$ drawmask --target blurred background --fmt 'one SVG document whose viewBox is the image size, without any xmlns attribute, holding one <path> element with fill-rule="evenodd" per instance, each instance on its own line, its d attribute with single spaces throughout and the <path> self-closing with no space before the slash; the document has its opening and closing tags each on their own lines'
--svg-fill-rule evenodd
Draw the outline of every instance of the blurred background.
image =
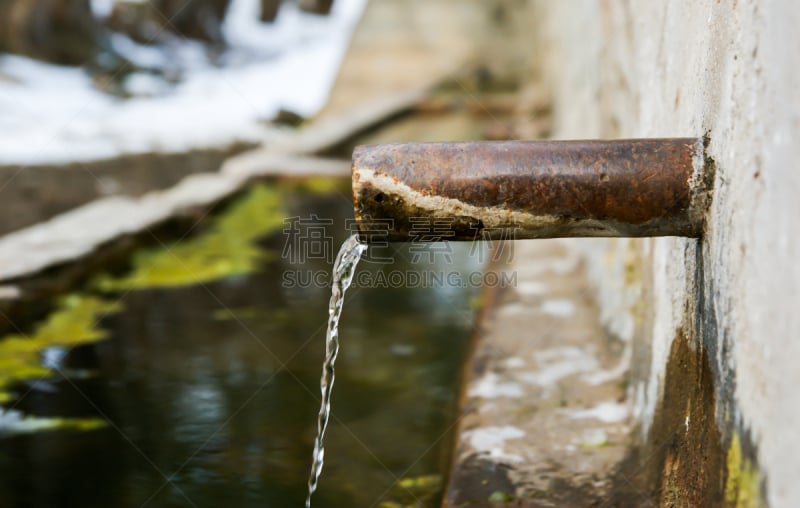
<svg viewBox="0 0 800 508">
<path fill-rule="evenodd" d="M 488 47 L 503 43 L 513 32 L 508 2 L 419 2 L 348 0 L 0 0 L 0 232 L 2 336 L 0 350 L 0 506 L 300 506 L 304 500 L 315 432 L 329 287 L 310 278 L 327 273 L 350 224 L 349 156 L 355 144 L 390 141 L 504 138 L 519 128 L 516 84 L 505 60 L 487 61 Z M 480 287 L 461 287 L 441 274 L 482 274 L 486 250 L 464 245 L 423 256 L 406 246 L 374 247 L 359 271 L 368 275 L 421 273 L 440 274 L 433 287 L 370 284 L 352 289 L 345 306 L 337 381 L 323 475 L 313 506 L 439 506 L 451 458 L 461 377 L 481 300 Z M 522 106 L 530 128 L 546 131 L 546 101 L 533 93 Z M 297 256 L 296 235 L 306 239 L 316 228 L 318 256 Z"/>
<path fill-rule="evenodd" d="M 3 133 L 14 133 L 13 140 L 4 134 L 2 163 L 38 163 L 101 159 L 122 154 L 179 151 L 201 148 L 221 149 L 237 143 L 262 141 L 281 108 L 301 118 L 315 113 L 324 102 L 364 2 L 357 0 L 345 0 L 331 13 L 331 2 L 264 2 L 244 0 L 210 2 L 195 0 L 155 2 L 143 1 L 39 1 L 4 2 L 2 6 L 2 83 Z"/>
<path fill-rule="evenodd" d="M 596 238 L 519 242 L 509 257 L 493 257 L 500 245 L 450 245 L 423 252 L 407 244 L 370 247 L 344 305 L 339 362 L 323 474 L 313 507 L 555 506 L 799 506 L 800 404 L 796 403 L 800 280 L 798 133 L 800 75 L 797 2 L 786 1 L 448 0 L 0 0 L 0 507 L 302 506 L 311 463 L 330 288 L 326 279 L 338 247 L 352 229 L 350 155 L 357 144 L 417 141 L 574 139 L 706 136 L 706 167 L 715 180 L 703 238 Z M 513 288 L 460 282 L 489 273 L 514 275 Z M 410 276 L 453 273 L 426 287 L 407 283 Z"/>
</svg>

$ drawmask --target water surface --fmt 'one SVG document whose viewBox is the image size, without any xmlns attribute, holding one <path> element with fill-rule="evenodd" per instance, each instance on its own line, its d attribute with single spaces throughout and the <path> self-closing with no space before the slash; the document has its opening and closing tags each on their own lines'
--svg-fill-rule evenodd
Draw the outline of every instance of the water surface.
<svg viewBox="0 0 800 508">
<path fill-rule="evenodd" d="M 174 283 L 148 288 L 138 269 L 96 282 L 86 291 L 103 299 L 119 300 L 119 310 L 103 317 L 97 325 L 106 338 L 77 346 L 59 360 L 61 373 L 16 383 L 10 404 L 30 416 L 107 420 L 107 426 L 84 431 L 67 429 L 8 435 L 0 438 L 0 506 L 19 507 L 220 507 L 287 507 L 303 505 L 319 406 L 319 373 L 324 354 L 330 287 L 285 287 L 285 271 L 308 270 L 331 271 L 327 259 L 307 259 L 301 266 L 283 256 L 287 238 L 281 228 L 266 230 L 250 240 L 256 251 L 246 259 L 227 260 L 224 247 L 228 240 L 240 251 L 240 237 L 227 239 L 213 223 L 197 228 L 201 236 L 212 234 L 211 251 L 195 260 L 207 268 L 199 282 L 189 285 Z M 340 331 L 342 347 L 337 366 L 336 393 L 326 439 L 325 471 L 314 499 L 314 507 L 438 505 L 438 486 L 447 466 L 458 379 L 472 325 L 475 292 L 454 288 L 360 288 L 356 282 L 349 292 Z M 331 218 L 334 250 L 347 236 L 343 221 L 352 214 L 347 190 L 326 192 L 282 189 L 280 206 L 283 216 Z M 358 270 L 375 273 L 390 270 L 447 268 L 465 271 L 477 268 L 464 246 L 454 247 L 449 265 L 444 258 L 433 264 L 409 251 L 408 245 L 389 249 L 371 248 L 377 257 L 395 257 L 392 266 L 363 260 Z M 148 263 L 167 263 L 152 250 L 138 257 Z M 165 241 L 177 253 L 182 249 Z"/>
</svg>

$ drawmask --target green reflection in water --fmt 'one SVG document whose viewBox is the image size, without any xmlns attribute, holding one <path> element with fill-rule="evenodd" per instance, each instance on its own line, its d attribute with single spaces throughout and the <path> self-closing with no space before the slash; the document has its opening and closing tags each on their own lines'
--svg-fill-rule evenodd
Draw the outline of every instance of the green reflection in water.
<svg viewBox="0 0 800 508">
<path fill-rule="evenodd" d="M 253 271 L 257 264 L 269 258 L 269 253 L 255 246 L 255 240 L 280 227 L 283 221 L 281 189 L 264 185 L 256 185 L 220 215 L 212 219 L 210 229 L 203 234 L 180 241 L 166 247 L 143 249 L 134 253 L 132 272 L 119 278 L 106 274 L 99 275 L 91 285 L 102 292 L 163 287 L 172 287 L 203 283 L 233 275 L 243 275 Z M 45 349 L 57 346 L 67 348 L 98 341 L 108 335 L 97 326 L 102 317 L 121 310 L 121 303 L 109 296 L 101 296 L 84 293 L 74 293 L 60 299 L 56 309 L 39 324 L 30 335 L 14 334 L 0 338 L 0 403 L 9 403 L 15 396 L 9 389 L 11 385 L 25 381 L 48 378 L 55 373 L 41 362 Z M 36 419 L 24 418 L 25 425 L 8 423 L 3 426 L 6 431 L 23 430 L 40 430 L 62 427 L 85 429 L 97 428 L 92 423 L 60 418 Z"/>
<path fill-rule="evenodd" d="M 392 489 L 388 496 L 388 499 L 379 503 L 377 508 L 400 508 L 424 506 L 431 505 L 443 487 L 441 475 L 424 475 L 415 477 L 408 477 L 400 479 Z"/>
<path fill-rule="evenodd" d="M 49 391 L 36 390 L 17 406 L 29 415 L 79 418 L 106 414 L 115 428 L 90 432 L 40 432 L 0 439 L 0 506 L 139 507 L 149 498 L 148 506 L 190 506 L 183 494 L 198 506 L 300 506 L 303 502 L 314 435 L 329 288 L 283 284 L 286 271 L 330 271 L 328 260 L 311 258 L 300 265 L 276 256 L 255 253 L 248 262 L 251 272 L 219 270 L 222 275 L 201 285 L 146 283 L 141 260 L 126 276 L 105 277 L 91 286 L 99 301 L 123 297 L 119 309 L 105 314 L 96 340 L 74 350 L 65 361 L 67 366 L 92 369 L 94 377 L 54 383 Z M 343 346 L 340 358 L 325 468 L 315 508 L 350 506 L 439 506 L 442 485 L 435 480 L 447 472 L 458 382 L 471 330 L 475 291 L 456 288 L 393 288 L 353 287 L 348 294 L 342 325 Z M 318 181 L 311 187 L 275 185 L 256 191 L 272 197 L 249 209 L 274 225 L 259 237 L 250 234 L 247 246 L 261 252 L 281 252 L 284 240 L 277 217 L 290 216 L 332 218 L 333 248 L 346 237 L 345 220 L 352 217 L 352 204 L 347 193 Z M 394 263 L 381 265 L 364 260 L 358 269 L 372 272 L 394 270 L 476 270 L 465 245 L 453 246 L 452 262 L 437 265 L 409 262 L 413 254 L 395 245 L 375 258 L 394 257 Z M 221 218 L 237 208 L 239 200 L 210 222 L 205 232 L 178 243 L 203 247 L 203 237 L 221 229 Z M 159 259 L 158 249 L 149 249 L 137 259 Z M 72 383 L 96 405 L 90 407 Z M 242 247 L 238 238 L 227 244 Z"/>
<path fill-rule="evenodd" d="M 87 431 L 102 428 L 107 426 L 107 422 L 99 418 L 72 418 L 50 417 L 41 417 L 26 415 L 14 410 L 10 410 L 2 414 L 3 423 L 2 427 L 7 434 L 13 433 L 20 434 L 54 430 L 68 430 Z"/>
<path fill-rule="evenodd" d="M 107 301 L 99 297 L 73 294 L 60 300 L 56 309 L 28 335 L 16 334 L 6 336 L 0 340 L 0 402 L 9 402 L 14 396 L 9 390 L 9 386 L 22 381 L 46 378 L 54 374 L 51 368 L 42 364 L 42 355 L 45 350 L 52 347 L 71 347 L 97 341 L 106 337 L 106 332 L 95 326 L 102 316 L 119 311 L 121 307 L 118 303 Z M 48 425 L 31 425 L 47 429 Z M 51 426 L 58 426 L 54 419 Z"/>
<path fill-rule="evenodd" d="M 133 258 L 133 269 L 130 274 L 117 278 L 107 276 L 99 278 L 96 284 L 101 290 L 123 290 L 162 287 L 176 287 L 204 283 L 224 277 L 251 273 L 258 263 L 269 259 L 269 253 L 257 247 L 254 240 L 280 227 L 284 218 L 280 189 L 257 184 L 247 194 L 214 220 L 209 231 L 199 236 L 179 241 L 170 245 L 138 251 Z"/>
</svg>

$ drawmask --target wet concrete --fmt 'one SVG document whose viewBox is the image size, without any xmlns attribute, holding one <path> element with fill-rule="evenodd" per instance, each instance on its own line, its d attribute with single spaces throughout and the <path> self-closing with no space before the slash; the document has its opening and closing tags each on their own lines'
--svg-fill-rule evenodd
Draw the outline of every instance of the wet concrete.
<svg viewBox="0 0 800 508">
<path fill-rule="evenodd" d="M 495 292 L 481 321 L 462 402 L 454 466 L 445 505 L 449 507 L 470 506 L 516 506 L 585 506 L 604 500 L 614 491 L 614 469 L 629 450 L 631 425 L 624 390 L 627 363 L 621 344 L 609 337 L 600 326 L 578 253 L 561 241 L 551 240 L 511 244 L 496 243 L 495 248 L 514 249 L 500 252 L 494 270 L 517 277 L 514 286 Z"/>
</svg>

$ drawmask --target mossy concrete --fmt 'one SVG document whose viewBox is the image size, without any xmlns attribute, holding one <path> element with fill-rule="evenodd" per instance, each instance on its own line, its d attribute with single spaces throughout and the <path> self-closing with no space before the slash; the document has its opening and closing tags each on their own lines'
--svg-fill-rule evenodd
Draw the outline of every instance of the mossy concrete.
<svg viewBox="0 0 800 508">
<path fill-rule="evenodd" d="M 800 293 L 800 241 L 795 217 L 800 216 L 800 178 L 795 170 L 799 146 L 788 141 L 798 136 L 800 58 L 788 42 L 800 19 L 800 10 L 794 2 L 774 1 L 635 3 L 619 1 L 552 2 L 533 0 L 524 17 L 537 23 L 531 31 L 528 79 L 545 84 L 553 99 L 554 136 L 562 138 L 595 138 L 706 135 L 710 141 L 706 151 L 715 167 L 714 195 L 703 238 L 699 241 L 674 238 L 635 240 L 634 255 L 621 248 L 619 241 L 574 241 L 584 254 L 606 328 L 626 344 L 632 358 L 628 396 L 639 424 L 635 441 L 645 450 L 656 451 L 648 468 L 659 489 L 652 501 L 666 506 L 745 505 L 797 506 L 800 502 L 800 436 L 800 403 L 797 396 L 800 317 L 795 309 Z M 689 428 L 676 436 L 688 416 Z M 656 447 L 655 442 L 668 443 L 666 452 Z M 629 284 L 622 284 L 621 274 L 629 274 Z M 631 306 L 634 293 L 642 302 Z"/>
</svg>

